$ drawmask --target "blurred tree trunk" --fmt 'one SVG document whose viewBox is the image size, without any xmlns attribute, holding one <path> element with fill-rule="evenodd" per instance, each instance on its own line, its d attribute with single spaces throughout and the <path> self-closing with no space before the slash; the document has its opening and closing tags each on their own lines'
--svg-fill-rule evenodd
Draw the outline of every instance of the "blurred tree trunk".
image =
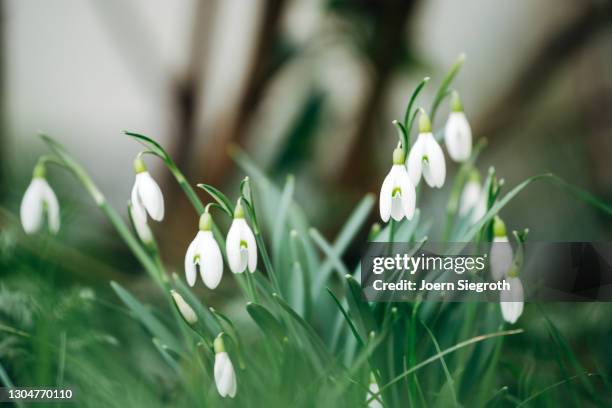
<svg viewBox="0 0 612 408">
<path fill-rule="evenodd" d="M 224 130 L 212 136 L 208 142 L 206 148 L 199 152 L 202 165 L 197 170 L 196 176 L 199 180 L 205 177 L 208 183 L 217 184 L 222 183 L 225 176 L 231 166 L 231 160 L 226 153 L 228 146 L 232 143 L 240 143 L 246 139 L 251 122 L 252 116 L 257 110 L 270 80 L 283 63 L 283 59 L 275 58 L 275 47 L 279 46 L 278 39 L 279 27 L 287 0 L 267 0 L 264 4 L 264 9 L 258 30 L 254 53 L 246 80 L 245 86 L 231 121 L 228 125 L 215 126 Z M 208 147 L 214 144 L 214 150 Z"/>
<path fill-rule="evenodd" d="M 351 145 L 347 153 L 343 168 L 340 174 L 340 182 L 349 189 L 369 190 L 375 181 L 376 173 L 371 169 L 372 160 L 352 160 L 352 158 L 363 156 L 364 152 L 370 152 L 374 147 L 377 132 L 373 128 L 375 120 L 380 115 L 380 108 L 386 98 L 389 82 L 395 69 L 405 55 L 404 45 L 407 34 L 406 24 L 416 7 L 417 0 L 388 0 L 378 3 L 379 11 L 374 26 L 373 40 L 370 47 L 373 72 L 373 78 L 363 102 L 358 111 L 356 133 L 351 141 Z"/>
</svg>

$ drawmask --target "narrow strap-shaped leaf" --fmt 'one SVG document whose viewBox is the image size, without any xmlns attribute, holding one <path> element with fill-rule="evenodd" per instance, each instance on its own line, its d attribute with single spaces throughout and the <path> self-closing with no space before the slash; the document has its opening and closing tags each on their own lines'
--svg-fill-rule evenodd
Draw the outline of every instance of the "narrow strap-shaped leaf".
<svg viewBox="0 0 612 408">
<path fill-rule="evenodd" d="M 272 254 L 278 259 L 280 259 L 281 244 L 285 235 L 285 229 L 289 208 L 291 204 L 295 185 L 294 177 L 290 174 L 287 178 L 285 185 L 280 198 L 276 213 L 272 236 Z M 281 268 L 277 261 L 276 268 L 277 269 Z"/>
<path fill-rule="evenodd" d="M 214 198 L 215 200 L 227 214 L 229 217 L 233 217 L 233 208 L 230 200 L 226 195 L 216 188 L 207 184 L 201 183 L 196 186 L 204 190 Z"/>
<path fill-rule="evenodd" d="M 286 336 L 286 330 L 271 312 L 263 306 L 257 303 L 249 302 L 246 307 L 246 309 L 249 314 L 262 331 L 265 336 L 270 336 L 277 340 L 280 344 Z"/>
<path fill-rule="evenodd" d="M 349 326 L 355 338 L 361 347 L 363 347 L 364 343 L 363 339 L 362 339 L 357 330 L 348 313 L 344 308 L 341 303 L 332 291 L 328 288 L 326 288 L 328 293 L 330 294 Z"/>
<path fill-rule="evenodd" d="M 451 67 L 443 79 L 440 85 L 434 98 L 430 112 L 430 118 L 432 125 L 434 122 L 435 116 L 438 108 L 440 104 L 449 93 L 449 88 L 452 82 L 456 76 L 463 64 L 465 60 L 465 55 L 461 54 L 455 63 Z"/>
<path fill-rule="evenodd" d="M 377 327 L 372 311 L 368 303 L 364 298 L 361 286 L 359 284 L 352 276 L 346 274 L 345 278 L 348 288 L 347 299 L 351 313 L 355 320 L 358 322 L 358 326 L 361 327 L 361 336 L 366 339 L 370 332 L 376 331 Z"/>
<path fill-rule="evenodd" d="M 132 312 L 137 320 L 150 332 L 152 336 L 160 339 L 160 341 L 171 349 L 175 350 L 179 350 L 180 348 L 176 339 L 166 327 L 141 303 L 130 293 L 117 283 L 113 281 L 111 281 L 110 285 L 122 301 Z"/>
<path fill-rule="evenodd" d="M 413 92 L 411 96 L 404 115 L 404 131 L 406 132 L 407 142 L 405 146 L 405 153 L 410 149 L 410 135 L 412 126 L 414 122 L 415 114 L 412 114 L 413 108 L 415 103 L 418 96 L 421 92 L 430 79 L 429 77 L 425 77 L 417 86 Z"/>
</svg>

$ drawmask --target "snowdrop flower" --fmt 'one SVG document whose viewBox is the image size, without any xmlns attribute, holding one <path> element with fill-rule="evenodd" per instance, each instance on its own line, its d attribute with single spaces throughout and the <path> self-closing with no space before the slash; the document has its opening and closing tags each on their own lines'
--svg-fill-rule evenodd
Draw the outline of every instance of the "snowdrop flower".
<svg viewBox="0 0 612 408">
<path fill-rule="evenodd" d="M 524 306 L 524 292 L 522 283 L 515 273 L 511 273 L 507 280 L 510 286 L 510 291 L 502 291 L 500 295 L 500 305 L 503 319 L 510 324 L 514 324 L 522 314 Z"/>
<path fill-rule="evenodd" d="M 253 273 L 257 265 L 257 247 L 254 235 L 251 229 L 244 218 L 244 212 L 240 198 L 235 208 L 234 215 L 234 219 L 228 232 L 226 243 L 226 250 L 228 263 L 230 268 L 233 273 L 243 273 L 248 266 L 249 272 Z"/>
<path fill-rule="evenodd" d="M 414 186 L 418 185 L 422 175 L 429 186 L 434 187 L 441 188 L 444 184 L 446 172 L 445 160 L 443 152 L 433 135 L 429 118 L 422 109 L 419 121 L 419 135 L 417 140 L 412 147 L 408 155 L 407 166 L 408 173 Z"/>
<path fill-rule="evenodd" d="M 381 188 L 379 205 L 381 218 L 385 222 L 389 221 L 390 216 L 398 222 L 405 217 L 410 220 L 414 215 L 416 200 L 415 189 L 411 181 L 404 164 L 405 156 L 401 148 L 396 148 L 393 153 L 393 166 L 384 180 Z"/>
<path fill-rule="evenodd" d="M 142 158 L 139 155 L 134 162 L 134 170 L 136 174 L 135 182 L 132 189 L 131 196 L 131 200 L 133 208 L 134 218 L 138 218 L 146 221 L 147 213 L 153 219 L 157 221 L 163 220 L 164 214 L 164 201 L 162 192 L 158 185 L 147 170 Z"/>
<path fill-rule="evenodd" d="M 366 400 L 368 400 L 378 393 L 379 391 L 379 387 L 373 375 L 371 374 L 369 389 Z M 378 398 L 374 399 L 368 403 L 368 408 L 383 408 L 383 406 L 379 398 L 381 398 L 379 395 Z"/>
<path fill-rule="evenodd" d="M 174 302 L 180 314 L 185 321 L 190 325 L 194 325 L 198 320 L 197 315 L 191 307 L 177 291 L 171 290 L 170 292 Z"/>
<path fill-rule="evenodd" d="M 198 268 L 202 280 L 207 287 L 214 290 L 220 282 L 223 274 L 223 260 L 220 249 L 212 233 L 212 217 L 206 210 L 200 218 L 199 226 L 199 230 L 196 236 L 189 246 L 186 253 L 185 260 L 185 267 L 186 279 L 189 285 L 193 287 L 195 283 Z"/>
<path fill-rule="evenodd" d="M 471 211 L 471 221 L 476 222 L 486 214 L 486 193 L 482 188 L 480 180 L 480 176 L 477 170 L 473 169 L 467 182 L 464 187 L 460 198 L 459 213 L 462 216 L 467 216 Z"/>
<path fill-rule="evenodd" d="M 467 119 L 463 111 L 463 107 L 457 92 L 453 92 L 451 104 L 451 110 L 445 128 L 445 143 L 450 157 L 457 162 L 463 162 L 469 159 L 472 149 L 472 131 Z"/>
<path fill-rule="evenodd" d="M 497 215 L 494 219 L 493 229 L 494 227 L 494 238 L 490 255 L 490 266 L 492 278 L 496 281 L 503 279 L 511 269 L 513 260 L 513 251 L 507 236 L 505 224 Z"/>
<path fill-rule="evenodd" d="M 214 376 L 217 389 L 221 397 L 226 397 L 235 398 L 237 387 L 236 377 L 233 365 L 228 354 L 225 350 L 223 341 L 220 335 L 214 341 L 215 360 L 214 367 Z"/>
<path fill-rule="evenodd" d="M 55 234 L 59 231 L 60 223 L 59 204 L 56 196 L 46 180 L 46 170 L 43 164 L 37 164 L 34 169 L 32 180 L 23 197 L 20 208 L 20 215 L 21 221 L 24 231 L 28 234 L 39 232 L 43 225 L 43 220 L 46 212 L 48 227 L 50 232 Z"/>
</svg>

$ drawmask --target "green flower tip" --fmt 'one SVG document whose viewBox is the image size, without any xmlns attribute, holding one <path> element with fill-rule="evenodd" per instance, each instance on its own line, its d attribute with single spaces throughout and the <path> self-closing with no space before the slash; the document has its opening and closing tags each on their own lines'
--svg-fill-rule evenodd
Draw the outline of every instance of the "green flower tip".
<svg viewBox="0 0 612 408">
<path fill-rule="evenodd" d="M 204 212 L 201 216 L 199 222 L 199 230 L 202 231 L 210 231 L 212 228 L 212 217 L 209 212 Z"/>
<path fill-rule="evenodd" d="M 241 199 L 238 199 L 234 212 L 234 217 L 235 219 L 244 218 L 244 211 L 243 207 L 241 203 Z"/>
<path fill-rule="evenodd" d="M 431 122 L 429 117 L 425 111 L 426 110 L 420 109 L 421 113 L 419 119 L 419 132 L 422 133 L 430 133 L 432 130 Z"/>
<path fill-rule="evenodd" d="M 473 168 L 470 172 L 469 177 L 469 181 L 480 183 L 481 181 L 480 172 L 475 168 Z"/>
<path fill-rule="evenodd" d="M 33 178 L 45 178 L 46 176 L 46 168 L 43 163 L 37 163 L 33 170 Z"/>
<path fill-rule="evenodd" d="M 508 277 L 513 278 L 517 278 L 519 274 L 519 268 L 517 264 L 516 266 L 516 262 L 514 262 L 509 270 L 508 269 L 507 275 Z"/>
<path fill-rule="evenodd" d="M 374 374 L 372 371 L 370 374 L 370 381 L 371 385 L 372 383 L 376 383 L 376 379 Z"/>
<path fill-rule="evenodd" d="M 136 174 L 141 173 L 147 171 L 146 165 L 145 164 L 142 158 L 141 158 L 139 154 L 134 161 L 133 164 L 134 171 Z"/>
<path fill-rule="evenodd" d="M 213 343 L 213 345 L 215 353 L 218 353 L 225 352 L 224 342 L 223 341 L 222 337 L 223 333 L 220 333 L 215 339 Z"/>
<path fill-rule="evenodd" d="M 403 149 L 401 148 L 395 148 L 393 152 L 393 164 L 396 165 L 403 165 L 405 162 L 405 154 Z"/>
<path fill-rule="evenodd" d="M 494 221 L 493 229 L 494 231 L 494 237 L 506 237 L 507 235 L 506 226 L 504 222 L 499 216 L 495 216 Z"/>
<path fill-rule="evenodd" d="M 451 111 L 454 112 L 463 112 L 463 106 L 458 92 L 457 91 L 453 91 L 451 97 Z"/>
</svg>

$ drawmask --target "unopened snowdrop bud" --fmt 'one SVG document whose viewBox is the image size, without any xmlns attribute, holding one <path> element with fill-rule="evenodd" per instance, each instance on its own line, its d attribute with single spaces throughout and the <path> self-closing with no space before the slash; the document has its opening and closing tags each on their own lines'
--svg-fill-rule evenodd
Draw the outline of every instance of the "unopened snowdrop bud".
<svg viewBox="0 0 612 408">
<path fill-rule="evenodd" d="M 214 341 L 215 360 L 214 367 L 214 374 L 216 387 L 221 397 L 227 397 L 234 398 L 237 391 L 237 384 L 236 377 L 233 365 L 228 354 L 225 350 L 224 343 L 220 334 Z"/>
<path fill-rule="evenodd" d="M 20 208 L 20 216 L 22 225 L 26 233 L 31 234 L 38 232 L 42 228 L 44 217 L 46 212 L 48 227 L 50 232 L 54 234 L 58 232 L 60 227 L 60 219 L 58 199 L 46 180 L 46 170 L 43 164 L 40 163 L 35 166 L 32 180 L 23 197 Z"/>
<path fill-rule="evenodd" d="M 190 286 L 194 286 L 198 270 L 201 278 L 205 285 L 211 289 L 215 289 L 220 282 L 223 274 L 223 260 L 220 249 L 212 233 L 212 217 L 207 211 L 200 217 L 199 230 L 196 236 L 189 246 L 186 253 L 185 260 L 185 268 L 186 280 Z"/>
<path fill-rule="evenodd" d="M 370 400 L 373 396 L 378 394 L 379 392 L 379 387 L 377 383 L 373 374 L 370 375 L 369 393 L 368 391 L 366 400 Z M 383 408 L 383 405 L 380 400 L 381 396 L 379 396 L 368 403 L 368 408 Z"/>
<path fill-rule="evenodd" d="M 136 176 L 131 195 L 131 200 L 135 217 L 139 217 L 146 220 L 147 213 L 153 219 L 157 221 L 163 220 L 164 214 L 164 201 L 162 192 L 158 185 L 147 170 L 142 158 L 139 155 L 134 162 L 134 169 Z"/>
<path fill-rule="evenodd" d="M 500 295 L 500 305 L 503 319 L 510 324 L 514 324 L 522 314 L 524 306 L 524 292 L 522 283 L 515 273 L 511 273 L 507 280 L 510 286 L 510 291 L 502 291 Z"/>
<path fill-rule="evenodd" d="M 492 278 L 496 281 L 498 281 L 505 277 L 512 266 L 513 260 L 513 251 L 508 239 L 505 224 L 500 217 L 496 216 L 493 223 L 494 237 L 490 255 L 490 265 Z"/>
<path fill-rule="evenodd" d="M 173 299 L 174 303 L 182 318 L 190 325 L 196 325 L 198 318 L 194 311 L 191 307 L 177 291 L 171 290 L 171 295 Z"/>
<path fill-rule="evenodd" d="M 251 229 L 244 218 L 244 210 L 240 198 L 235 208 L 234 215 L 234 219 L 228 232 L 226 243 L 226 248 L 227 258 L 230 269 L 233 273 L 243 273 L 248 266 L 249 272 L 253 273 L 257 266 L 257 247 L 254 235 Z"/>
<path fill-rule="evenodd" d="M 434 187 L 441 188 L 444 184 L 446 172 L 445 160 L 443 152 L 433 135 L 430 120 L 425 111 L 421 110 L 421 114 L 419 118 L 419 136 L 409 152 L 407 163 L 407 168 L 410 178 L 415 186 L 419 183 L 422 175 L 429 186 Z"/>
<path fill-rule="evenodd" d="M 393 165 L 382 185 L 380 195 L 379 204 L 381 219 L 386 223 L 391 216 L 395 221 L 399 221 L 405 217 L 410 220 L 414 214 L 416 202 L 416 195 L 414 186 L 409 177 L 404 162 L 405 156 L 401 148 L 396 148 L 393 153 Z"/>
<path fill-rule="evenodd" d="M 451 111 L 445 127 L 445 143 L 450 157 L 457 162 L 463 162 L 469 159 L 472 149 L 472 132 L 468 121 L 463 111 L 463 107 L 458 93 L 456 91 L 452 93 L 451 106 Z"/>
</svg>

